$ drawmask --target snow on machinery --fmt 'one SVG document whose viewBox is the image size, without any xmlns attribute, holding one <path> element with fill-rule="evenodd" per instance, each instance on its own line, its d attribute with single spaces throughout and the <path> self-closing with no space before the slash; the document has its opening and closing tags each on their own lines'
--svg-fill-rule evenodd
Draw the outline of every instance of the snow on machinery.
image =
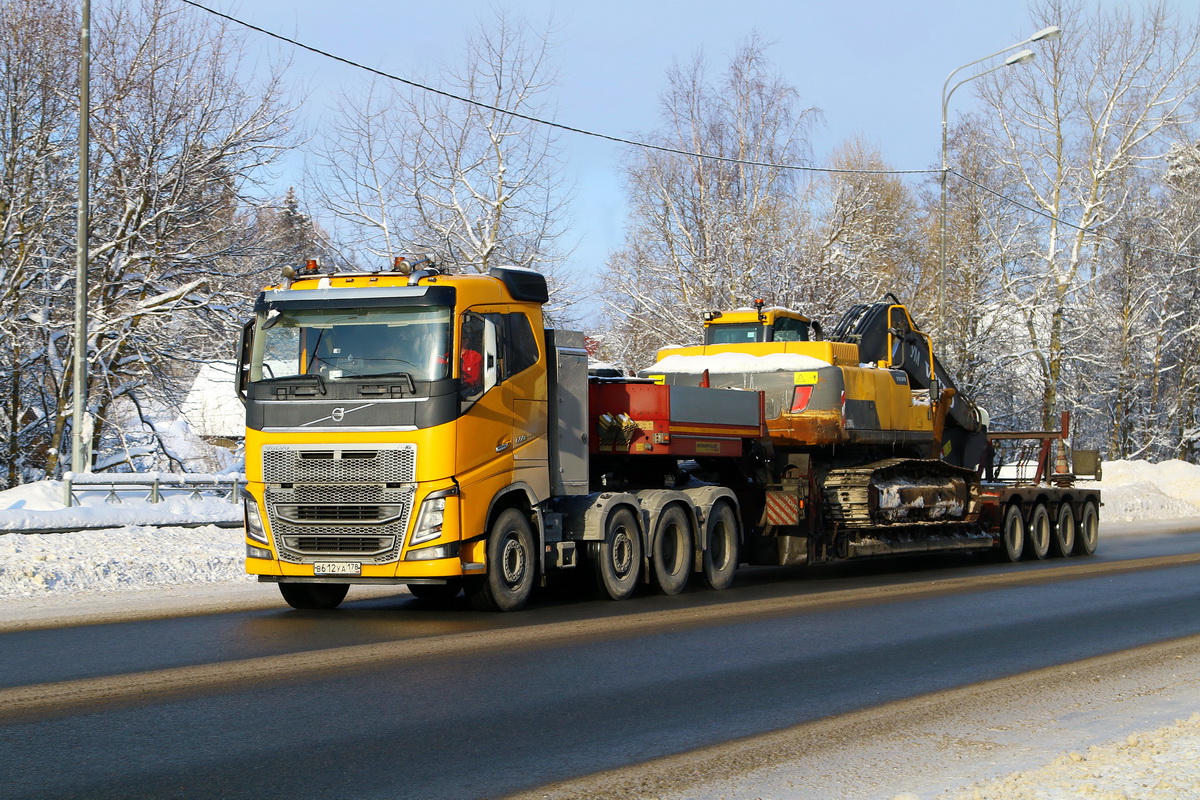
<svg viewBox="0 0 1200 800">
<path fill-rule="evenodd" d="M 740 563 L 795 564 L 924 549 L 993 548 L 1011 531 L 1005 553 L 1020 558 L 1026 525 L 1039 532 L 1038 506 L 1058 519 L 1065 504 L 1085 521 L 1089 499 L 1077 493 L 1025 501 L 1001 486 L 994 498 L 977 474 L 987 448 L 986 426 L 978 411 L 938 377 L 932 350 L 910 321 L 897 337 L 873 337 L 879 315 L 865 306 L 843 341 L 819 341 L 819 326 L 794 313 L 758 308 L 742 321 L 738 311 L 709 319 L 710 335 L 744 340 L 663 354 L 652 379 L 590 378 L 582 334 L 544 327 L 545 279 L 532 271 L 500 268 L 483 275 L 447 275 L 426 261 L 398 259 L 390 272 L 324 274 L 312 263 L 261 293 L 242 339 L 238 389 L 247 411 L 246 571 L 278 586 L 289 605 L 329 609 L 341 603 L 350 584 L 405 584 L 419 599 L 446 600 L 464 590 L 479 609 L 520 609 L 534 586 L 561 571 L 586 569 L 603 597 L 626 598 L 642 583 L 676 594 L 694 577 L 717 589 L 728 587 Z M 1016 506 L 1019 525 L 1010 519 L 1005 504 Z"/>
<path fill-rule="evenodd" d="M 640 374 L 661 383 L 749 389 L 763 392 L 772 455 L 764 525 L 793 564 L 847 557 L 996 546 L 1014 562 L 1026 554 L 1043 559 L 1051 550 L 1060 555 L 1094 552 L 1098 527 L 1099 493 L 1075 489 L 1066 456 L 1067 415 L 1061 431 L 990 433 L 986 412 L 960 393 L 936 357 L 929 336 L 918 329 L 907 310 L 892 294 L 879 303 L 854 305 L 836 325 L 828 341 L 822 340 L 820 325 L 797 312 L 755 304 L 754 309 L 706 313 L 704 345 L 660 350 L 658 362 Z M 1041 467 L 1031 480 L 996 481 L 992 462 L 999 442 L 1038 441 Z M 1079 458 L 1098 464 L 1094 451 L 1079 451 Z M 1053 449 L 1059 454 L 1051 466 L 1046 455 Z"/>
</svg>

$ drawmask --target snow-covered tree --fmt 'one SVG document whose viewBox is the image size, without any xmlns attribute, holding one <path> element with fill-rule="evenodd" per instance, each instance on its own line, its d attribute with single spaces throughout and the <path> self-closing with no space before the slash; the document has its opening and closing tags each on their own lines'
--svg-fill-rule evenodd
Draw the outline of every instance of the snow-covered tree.
<svg viewBox="0 0 1200 800">
<path fill-rule="evenodd" d="M 611 329 L 603 338 L 607 356 L 629 367 L 645 366 L 655 349 L 669 343 L 696 341 L 700 335 L 702 311 L 748 305 L 758 298 L 785 305 L 795 297 L 805 209 L 797 200 L 795 172 L 774 165 L 804 163 L 807 153 L 807 128 L 816 111 L 798 108 L 798 92 L 772 73 L 764 42 L 754 35 L 734 55 L 723 73 L 713 82 L 703 55 L 671 69 L 662 99 L 663 127 L 643 138 L 660 146 L 732 159 L 727 161 L 642 149 L 631 152 L 624 167 L 629 216 L 625 247 L 611 258 L 600 280 Z"/>
<path fill-rule="evenodd" d="M 89 250 L 89 407 L 93 448 L 139 438 L 138 410 L 175 399 L 195 371 L 186 366 L 231 352 L 236 322 L 224 290 L 238 280 L 258 248 L 242 194 L 259 170 L 279 154 L 287 128 L 277 73 L 249 86 L 240 67 L 242 41 L 213 19 L 162 0 L 94 4 L 92 23 L 91 194 Z M 3 337 L 4 362 L 13 364 L 6 383 L 5 443 L 25 454 L 5 482 L 85 466 L 62 463 L 70 436 L 75 217 L 78 19 L 74 2 L 0 2 L 0 57 L 10 78 L 0 85 L 0 107 L 8 109 L 5 173 L 11 242 L 5 242 L 0 323 L 14 335 Z"/>
<path fill-rule="evenodd" d="M 1094 357 L 1089 347 L 1095 340 L 1089 298 L 1095 280 L 1120 257 L 1088 230 L 1107 231 L 1132 210 L 1131 198 L 1138 183 L 1128 173 L 1154 168 L 1160 161 L 1169 137 L 1196 120 L 1192 100 L 1200 89 L 1200 25 L 1179 18 L 1160 2 L 1141 9 L 1096 7 L 1069 0 L 1042 0 L 1031 7 L 1034 27 L 1058 24 L 1067 32 L 1060 40 L 1040 43 L 1036 60 L 1022 68 L 1001 70 L 979 83 L 995 127 L 988 139 L 987 157 L 1004 170 L 1003 188 L 1038 213 L 1025 218 L 1020 252 L 1011 267 L 1005 301 L 1019 315 L 1026 334 L 1025 349 L 1036 356 L 1041 390 L 1036 400 L 1044 425 L 1052 425 L 1058 412 L 1078 399 L 1062 392 L 1077 383 L 1073 374 L 1080 360 Z M 998 237 L 1007 243 L 1013 239 L 1013 230 L 1001 230 Z"/>
<path fill-rule="evenodd" d="M 492 18 L 481 20 L 466 45 L 460 66 L 447 68 L 426 82 L 482 105 L 477 105 L 391 83 L 374 82 L 363 95 L 347 95 L 334 111 L 318 159 L 320 168 L 312 180 L 314 199 L 337 221 L 333 232 L 349 260 L 368 262 L 362 266 L 388 266 L 396 256 L 418 253 L 431 255 L 436 264 L 461 272 L 485 272 L 492 266 L 515 265 L 548 273 L 554 301 L 565 299 L 554 273 L 563 256 L 564 205 L 567 195 L 561 179 L 558 137 L 552 128 L 493 109 L 503 109 L 533 117 L 553 117 L 553 109 L 545 97 L 555 78 L 548 37 L 530 35 L 526 23 L 497 11 Z"/>
</svg>

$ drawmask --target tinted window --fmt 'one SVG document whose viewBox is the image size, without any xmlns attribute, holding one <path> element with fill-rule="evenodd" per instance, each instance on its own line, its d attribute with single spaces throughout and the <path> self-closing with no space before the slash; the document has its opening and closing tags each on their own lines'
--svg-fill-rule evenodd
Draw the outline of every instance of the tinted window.
<svg viewBox="0 0 1200 800">
<path fill-rule="evenodd" d="M 714 324 L 706 327 L 706 344 L 737 344 L 761 341 L 762 325 L 757 323 L 749 323 L 745 324 Z"/>
<path fill-rule="evenodd" d="M 530 322 L 524 314 L 514 313 L 505 315 L 507 319 L 506 342 L 505 377 L 517 374 L 537 363 L 539 355 L 536 340 Z"/>
<path fill-rule="evenodd" d="M 800 320 L 786 317 L 777 317 L 774 324 L 774 341 L 782 342 L 805 341 L 809 340 L 808 329 L 808 324 Z"/>
</svg>

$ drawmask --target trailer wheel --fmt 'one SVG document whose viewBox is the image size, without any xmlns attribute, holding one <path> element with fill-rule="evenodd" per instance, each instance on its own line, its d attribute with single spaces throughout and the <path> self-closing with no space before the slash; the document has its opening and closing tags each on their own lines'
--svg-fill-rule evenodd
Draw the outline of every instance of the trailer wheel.
<svg viewBox="0 0 1200 800">
<path fill-rule="evenodd" d="M 534 584 L 536 553 L 534 549 L 532 532 L 528 518 L 519 509 L 511 508 L 502 512 L 492 525 L 486 548 L 487 568 L 485 575 L 473 578 L 468 588 L 472 605 L 480 611 L 510 611 L 519 609 L 526 603 Z"/>
<path fill-rule="evenodd" d="M 716 590 L 725 590 L 731 585 L 738 563 L 738 528 L 735 514 L 727 502 L 718 502 L 712 509 L 708 517 L 706 529 L 707 544 L 703 557 L 703 570 L 705 579 L 709 586 Z"/>
<path fill-rule="evenodd" d="M 605 527 L 605 540 L 594 544 L 592 548 L 592 558 L 595 581 L 600 591 L 610 599 L 619 600 L 628 598 L 636 588 L 643 559 L 641 541 L 635 517 L 628 508 L 620 508 L 608 517 Z"/>
<path fill-rule="evenodd" d="M 1074 550 L 1077 530 L 1076 522 L 1073 510 L 1069 502 L 1065 501 L 1060 504 L 1056 522 L 1054 528 L 1054 547 L 1055 555 L 1065 557 L 1072 555 Z"/>
<path fill-rule="evenodd" d="M 1098 530 L 1099 520 L 1098 507 L 1094 501 L 1088 500 L 1083 507 L 1075 541 L 1075 553 L 1082 555 L 1093 555 L 1098 543 Z"/>
<path fill-rule="evenodd" d="M 304 610 L 328 610 L 336 608 L 343 600 L 348 593 L 349 585 L 336 583 L 282 583 L 277 584 L 284 599 L 292 608 Z"/>
<path fill-rule="evenodd" d="M 414 597 L 420 600 L 431 603 L 447 603 L 457 597 L 463 588 L 463 581 L 459 578 L 450 578 L 443 584 L 408 584 L 407 588 Z"/>
<path fill-rule="evenodd" d="M 1045 559 L 1049 552 L 1051 536 L 1051 523 L 1049 513 L 1044 503 L 1039 502 L 1034 506 L 1029 525 L 1027 554 L 1033 558 L 1039 560 Z"/>
<path fill-rule="evenodd" d="M 681 593 L 688 583 L 694 558 L 693 532 L 690 518 L 679 505 L 672 505 L 666 509 L 659 518 L 654 535 L 652 547 L 652 558 L 655 581 L 664 594 L 673 595 Z"/>
<path fill-rule="evenodd" d="M 1020 505 L 1014 502 L 1008 506 L 1005 512 L 1002 533 L 1002 554 L 1006 561 L 1015 563 L 1021 560 L 1023 553 L 1025 541 L 1025 525 Z"/>
</svg>

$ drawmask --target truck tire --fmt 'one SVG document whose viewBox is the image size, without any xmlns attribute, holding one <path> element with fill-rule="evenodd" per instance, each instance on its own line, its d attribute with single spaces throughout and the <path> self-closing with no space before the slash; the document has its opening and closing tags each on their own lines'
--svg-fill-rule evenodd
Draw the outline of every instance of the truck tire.
<svg viewBox="0 0 1200 800">
<path fill-rule="evenodd" d="M 1077 527 L 1074 512 L 1069 502 L 1065 501 L 1060 504 L 1054 529 L 1054 554 L 1061 557 L 1069 557 L 1074 551 Z"/>
<path fill-rule="evenodd" d="M 706 545 L 703 556 L 703 571 L 706 582 L 713 590 L 726 590 L 731 584 L 739 562 L 738 551 L 738 528 L 736 516 L 728 503 L 719 502 L 713 506 L 708 516 L 706 528 Z"/>
<path fill-rule="evenodd" d="M 1034 507 L 1028 528 L 1028 534 L 1027 555 L 1037 560 L 1042 560 L 1046 558 L 1049 552 L 1051 537 L 1051 523 L 1049 513 L 1044 503 L 1038 502 Z"/>
<path fill-rule="evenodd" d="M 1020 561 L 1023 555 L 1025 540 L 1025 525 L 1020 505 L 1016 503 L 1012 503 L 1006 508 L 1003 521 L 1000 552 L 1004 560 L 1014 563 Z"/>
<path fill-rule="evenodd" d="M 344 599 L 348 592 L 349 585 L 337 583 L 286 583 L 282 582 L 278 585 L 284 600 L 293 608 L 304 610 L 330 610 L 336 608 Z"/>
<path fill-rule="evenodd" d="M 488 537 L 486 551 L 487 567 L 485 576 L 472 577 L 468 590 L 473 607 L 482 611 L 512 611 L 520 609 L 527 601 L 534 585 L 536 557 L 531 526 L 527 517 L 519 509 L 511 508 L 502 512 L 493 523 Z"/>
<path fill-rule="evenodd" d="M 671 505 L 661 514 L 656 525 L 652 547 L 652 563 L 655 582 L 665 595 L 676 595 L 682 592 L 688 583 L 694 560 L 694 544 L 693 527 L 688 514 L 678 505 Z"/>
<path fill-rule="evenodd" d="M 634 514 L 627 508 L 620 508 L 609 516 L 605 525 L 605 540 L 592 545 L 592 562 L 596 584 L 601 593 L 612 600 L 622 600 L 631 596 L 637 586 L 643 559 L 641 539 Z"/>
<path fill-rule="evenodd" d="M 1080 517 L 1075 543 L 1075 553 L 1081 555 L 1093 555 L 1098 545 L 1098 526 L 1099 522 L 1098 507 L 1094 501 L 1088 500 L 1084 504 Z"/>
<path fill-rule="evenodd" d="M 457 597 L 463 588 L 463 582 L 461 578 L 450 578 L 443 584 L 408 584 L 407 587 L 410 593 L 417 599 L 434 604 L 448 603 Z"/>
</svg>

